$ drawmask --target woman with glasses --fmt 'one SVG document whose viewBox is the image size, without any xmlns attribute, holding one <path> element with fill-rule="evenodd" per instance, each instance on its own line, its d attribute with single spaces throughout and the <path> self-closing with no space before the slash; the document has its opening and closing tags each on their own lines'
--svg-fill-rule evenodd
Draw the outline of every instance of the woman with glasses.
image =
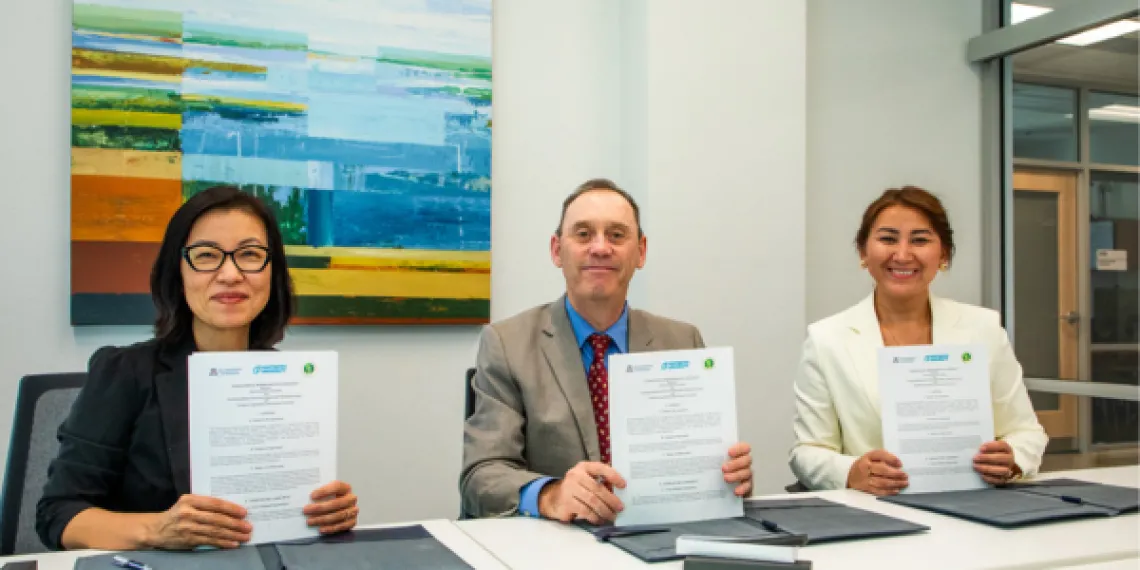
<svg viewBox="0 0 1140 570">
<path fill-rule="evenodd" d="M 204 545 L 231 549 L 249 540 L 253 528 L 242 507 L 220 499 L 191 494 L 187 415 L 187 360 L 191 352 L 269 350 L 282 339 L 294 302 L 282 240 L 274 215 L 260 200 L 233 187 L 214 187 L 194 195 L 177 210 L 168 226 L 151 274 L 151 290 L 156 310 L 155 338 L 124 348 L 104 347 L 90 358 L 88 379 L 57 435 L 61 444 L 37 508 L 37 530 L 44 544 L 53 549 L 188 549 Z M 303 509 L 308 524 L 327 534 L 354 528 L 358 514 L 357 499 L 348 483 L 333 481 L 312 491 L 312 503 Z"/>
</svg>

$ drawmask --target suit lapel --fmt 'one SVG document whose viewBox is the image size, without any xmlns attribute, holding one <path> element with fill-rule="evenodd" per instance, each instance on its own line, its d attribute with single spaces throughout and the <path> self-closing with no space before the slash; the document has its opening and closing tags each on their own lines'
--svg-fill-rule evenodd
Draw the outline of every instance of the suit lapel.
<svg viewBox="0 0 1140 570">
<path fill-rule="evenodd" d="M 187 359 L 194 350 L 194 344 L 192 339 L 174 346 L 160 345 L 155 378 L 155 391 L 161 414 L 163 429 L 163 434 L 175 489 L 179 495 L 191 493 L 188 434 L 188 396 Z"/>
<path fill-rule="evenodd" d="M 960 326 L 960 314 L 955 304 L 932 295 L 930 299 L 931 307 L 933 340 L 934 344 L 966 344 L 970 342 L 969 330 Z"/>
<path fill-rule="evenodd" d="M 654 337 L 648 325 L 648 321 L 645 316 L 641 311 L 630 309 L 628 327 L 629 332 L 628 347 L 630 353 L 645 352 L 650 352 L 656 350 L 654 343 Z"/>
<path fill-rule="evenodd" d="M 880 329 L 874 308 L 873 293 L 854 307 L 847 324 L 846 335 L 847 339 L 846 346 L 850 361 L 868 404 L 875 410 L 876 414 L 880 414 L 878 366 L 878 349 L 884 346 Z"/>
<path fill-rule="evenodd" d="M 575 418 L 578 430 L 582 438 L 587 457 L 592 461 L 600 460 L 600 451 L 587 381 L 578 345 L 565 309 L 565 296 L 549 305 L 545 312 L 543 331 L 544 335 L 540 342 L 541 349 L 555 379 L 567 400 Z"/>
</svg>

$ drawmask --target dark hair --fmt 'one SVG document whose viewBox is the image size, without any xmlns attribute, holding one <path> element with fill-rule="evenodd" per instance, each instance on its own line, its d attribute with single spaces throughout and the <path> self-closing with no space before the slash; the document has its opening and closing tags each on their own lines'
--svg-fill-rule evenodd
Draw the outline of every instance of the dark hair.
<svg viewBox="0 0 1140 570">
<path fill-rule="evenodd" d="M 952 230 L 947 213 L 940 200 L 928 191 L 918 187 L 909 185 L 901 188 L 888 189 L 877 199 L 868 206 L 863 215 L 862 223 L 857 233 L 855 242 L 860 252 L 864 252 L 873 225 L 882 211 L 892 206 L 904 206 L 920 212 L 929 222 L 940 239 L 948 263 L 953 257 L 955 250 Z"/>
<path fill-rule="evenodd" d="M 566 213 L 570 205 L 583 194 L 593 191 L 602 190 L 617 193 L 629 203 L 633 211 L 639 239 L 643 234 L 640 221 L 640 209 L 633 197 L 618 186 L 612 180 L 604 178 L 593 178 L 581 184 L 563 201 L 560 219 L 554 235 L 560 236 Z"/>
<path fill-rule="evenodd" d="M 270 294 L 266 306 L 251 324 L 249 339 L 250 349 L 269 349 L 283 338 L 285 329 L 294 310 L 294 297 L 281 234 L 274 213 L 261 200 L 232 186 L 214 186 L 198 193 L 189 199 L 175 212 L 167 226 L 159 252 L 151 273 L 151 292 L 156 311 L 155 334 L 160 342 L 169 344 L 181 342 L 191 333 L 193 316 L 186 301 L 181 271 L 182 250 L 193 226 L 202 215 L 212 211 L 241 210 L 257 216 L 265 226 L 270 250 L 271 272 Z"/>
</svg>

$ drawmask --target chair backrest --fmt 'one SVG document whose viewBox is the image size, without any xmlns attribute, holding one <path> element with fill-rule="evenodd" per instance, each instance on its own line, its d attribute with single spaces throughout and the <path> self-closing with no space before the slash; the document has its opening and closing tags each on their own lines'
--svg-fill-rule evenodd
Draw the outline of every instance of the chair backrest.
<svg viewBox="0 0 1140 570">
<path fill-rule="evenodd" d="M 474 412 L 474 393 L 472 385 L 472 381 L 476 372 L 476 368 L 468 368 L 465 373 L 465 420 L 471 417 Z M 464 510 L 462 504 L 461 498 L 458 520 L 465 520 L 470 518 Z"/>
<path fill-rule="evenodd" d="M 71 407 L 87 377 L 86 373 L 30 375 L 21 378 L 18 390 L 2 493 L 0 497 L 0 555 L 32 553 L 47 551 L 35 531 L 36 507 L 47 479 L 48 466 L 58 452 L 57 429 L 70 412 Z"/>
<path fill-rule="evenodd" d="M 465 385 L 466 392 L 465 401 L 465 419 L 469 418 L 473 415 L 475 402 L 474 393 L 472 382 L 474 376 L 476 372 L 476 368 L 469 368 L 466 370 Z"/>
</svg>

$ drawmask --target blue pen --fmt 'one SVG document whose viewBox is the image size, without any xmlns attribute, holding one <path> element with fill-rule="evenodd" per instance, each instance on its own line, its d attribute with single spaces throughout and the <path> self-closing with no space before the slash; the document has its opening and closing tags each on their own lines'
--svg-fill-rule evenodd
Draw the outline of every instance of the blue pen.
<svg viewBox="0 0 1140 570">
<path fill-rule="evenodd" d="M 117 555 L 112 558 L 112 564 L 118 567 L 133 570 L 152 570 L 154 569 L 150 566 L 140 562 L 134 561 L 122 556 Z"/>
</svg>

